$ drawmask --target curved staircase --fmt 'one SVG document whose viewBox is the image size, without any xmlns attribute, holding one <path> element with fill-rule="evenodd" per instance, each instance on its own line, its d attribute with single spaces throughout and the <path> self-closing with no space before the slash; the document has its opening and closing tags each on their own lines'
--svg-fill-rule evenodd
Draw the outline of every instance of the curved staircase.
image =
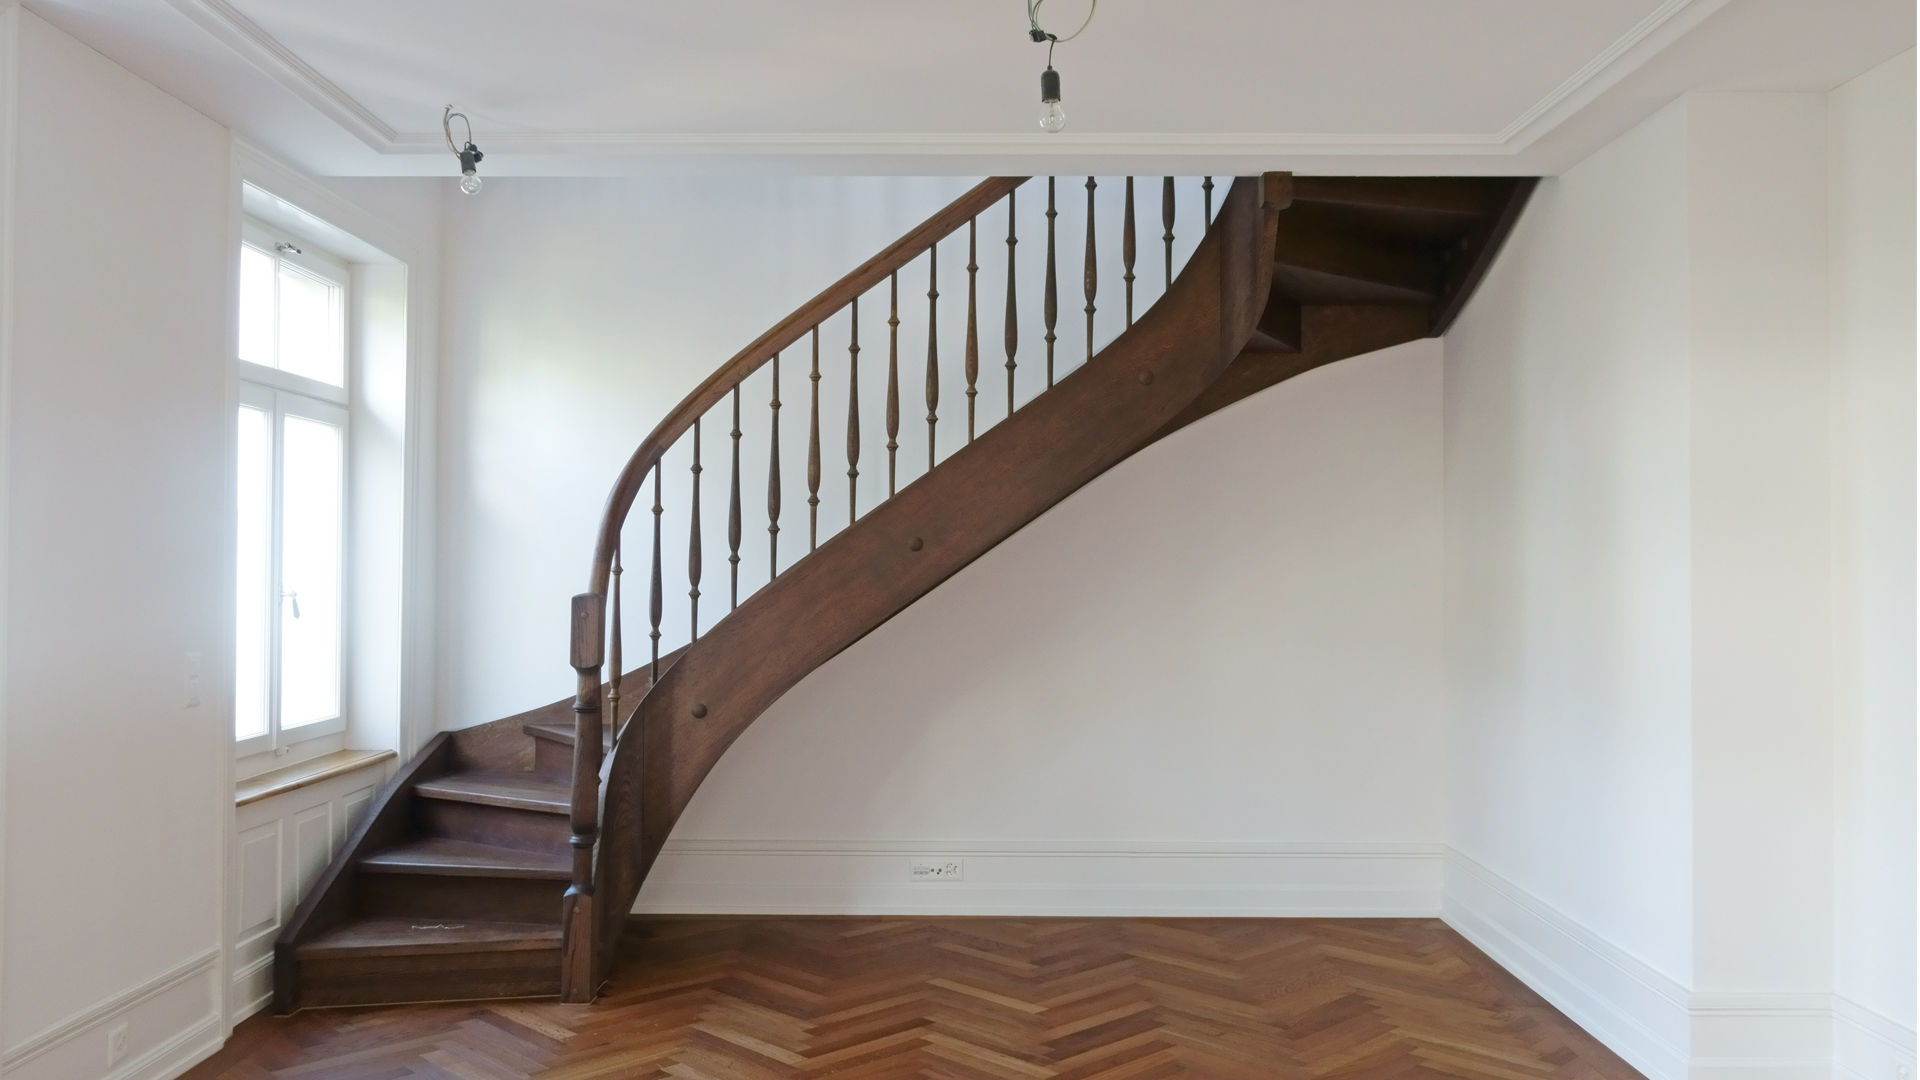
<svg viewBox="0 0 1920 1080">
<path fill-rule="evenodd" d="M 1086 178 L 1083 262 L 1084 357 L 1059 350 L 1059 181 L 994 178 L 979 185 L 832 286 L 720 367 L 660 423 L 628 460 L 607 503 L 587 590 L 572 600 L 573 697 L 500 721 L 437 736 L 391 780 L 287 924 L 275 946 L 275 1008 L 524 996 L 590 1001 L 610 973 L 627 912 L 692 793 L 740 733 L 799 680 L 1108 468 L 1174 430 L 1275 383 L 1330 362 L 1444 332 L 1486 270 L 1533 188 L 1532 179 L 1310 178 L 1274 174 L 1234 180 L 1218 198 L 1211 177 L 1197 188 L 1155 177 L 1163 234 L 1141 242 L 1133 177 L 1118 209 L 1125 320 L 1101 285 L 1095 178 Z M 848 327 L 846 420 L 847 524 L 821 540 L 821 326 Z M 886 492 L 861 512 L 860 300 L 887 301 Z M 767 451 L 768 581 L 742 594 L 742 406 L 748 389 L 772 388 L 761 417 Z M 721 542 L 702 530 L 702 433 L 731 421 L 729 482 L 723 486 L 728 608 L 700 628 L 703 553 Z M 916 388 L 924 372 L 928 458 L 924 471 L 899 483 L 901 367 L 901 281 L 926 282 L 925 355 L 904 361 Z M 965 241 L 968 258 L 961 284 L 967 298 L 958 354 L 965 381 L 965 442 L 942 457 L 936 424 L 960 424 L 957 408 L 941 415 L 940 389 L 953 377 L 951 343 L 939 333 L 939 244 Z M 1016 199 L 1035 208 L 1044 188 L 1043 357 L 1020 331 L 1034 313 L 1018 284 Z M 798 551 L 798 508 L 783 509 L 781 410 L 806 394 L 806 551 Z M 647 662 L 626 670 L 622 548 L 633 539 L 646 554 Z M 667 556 L 662 477 L 667 458 L 690 460 L 685 557 Z M 687 643 L 662 653 L 668 562 L 688 585 Z M 1007 228 L 1003 305 L 979 290 L 981 233 Z M 999 377 L 980 373 L 982 312 L 1005 337 L 1005 410 L 998 409 Z M 1177 209 L 1198 197 L 1205 230 L 1175 274 Z M 1045 387 L 1019 399 L 1020 367 L 1045 363 Z M 643 493 L 654 500 L 636 523 L 628 515 Z M 1164 290 L 1134 309 L 1148 279 Z"/>
</svg>

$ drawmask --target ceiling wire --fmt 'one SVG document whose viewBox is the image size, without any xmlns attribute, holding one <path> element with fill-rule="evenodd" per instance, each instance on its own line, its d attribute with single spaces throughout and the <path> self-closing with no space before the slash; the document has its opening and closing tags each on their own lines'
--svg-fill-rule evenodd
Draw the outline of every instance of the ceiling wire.
<svg viewBox="0 0 1920 1080">
<path fill-rule="evenodd" d="M 1044 35 L 1050 46 L 1055 44 L 1069 42 L 1078 37 L 1088 27 L 1096 11 L 1098 0 L 1090 0 L 1088 12 L 1082 23 L 1071 33 L 1063 37 L 1046 32 L 1039 26 L 1039 10 L 1046 0 L 1028 0 L 1028 9 L 1031 29 Z"/>
</svg>

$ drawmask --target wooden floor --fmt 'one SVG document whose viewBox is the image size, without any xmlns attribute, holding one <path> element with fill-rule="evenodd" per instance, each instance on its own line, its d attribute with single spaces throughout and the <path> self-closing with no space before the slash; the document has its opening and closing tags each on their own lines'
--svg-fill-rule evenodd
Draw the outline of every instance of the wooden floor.
<svg viewBox="0 0 1920 1080">
<path fill-rule="evenodd" d="M 243 1023 L 226 1049 L 188 1074 L 189 1080 L 488 1080 L 531 1077 L 572 1080 L 594 1077 L 750 1080 L 795 1077 L 869 1078 L 1143 1080 L 1172 1077 L 1532 1080 L 1638 1080 L 1631 1069 L 1437 920 L 708 918 L 635 921 L 619 977 L 591 1007 L 532 1002 L 311 1011 L 286 1020 L 260 1016 Z"/>
</svg>

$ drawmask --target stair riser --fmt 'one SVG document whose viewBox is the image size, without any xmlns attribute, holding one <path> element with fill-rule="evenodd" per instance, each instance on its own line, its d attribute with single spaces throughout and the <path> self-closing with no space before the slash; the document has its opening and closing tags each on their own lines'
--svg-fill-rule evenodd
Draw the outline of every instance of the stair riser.
<svg viewBox="0 0 1920 1080">
<path fill-rule="evenodd" d="M 558 776 L 570 776 L 572 768 L 573 745 L 546 738 L 534 738 L 534 762 L 536 771 L 547 775 Z"/>
<path fill-rule="evenodd" d="M 362 873 L 357 887 L 362 916 L 407 916 L 434 922 L 467 920 L 493 922 L 520 922 L 559 925 L 565 883 L 541 880 L 378 873 Z"/>
<path fill-rule="evenodd" d="M 310 959 L 300 963 L 297 1008 L 526 997 L 550 997 L 559 994 L 560 954 L 559 949 L 493 953 L 461 953 L 424 956 Z"/>
<path fill-rule="evenodd" d="M 437 799 L 416 799 L 421 830 L 424 834 L 544 852 L 566 849 L 570 838 L 568 819 L 561 815 Z"/>
</svg>

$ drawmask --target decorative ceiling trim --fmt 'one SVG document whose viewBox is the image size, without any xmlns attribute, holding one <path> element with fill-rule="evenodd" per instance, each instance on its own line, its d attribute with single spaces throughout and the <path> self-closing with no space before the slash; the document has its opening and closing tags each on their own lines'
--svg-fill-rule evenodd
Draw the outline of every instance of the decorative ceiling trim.
<svg viewBox="0 0 1920 1080">
<path fill-rule="evenodd" d="M 224 0 L 168 0 L 168 3 L 264 73 L 378 152 L 390 153 L 398 133 L 367 108 Z"/>
<path fill-rule="evenodd" d="M 1027 136 L 1002 133 L 534 133 L 488 132 L 488 152 L 557 155 L 616 152 L 644 156 L 774 156 L 835 157 L 898 153 L 935 157 L 987 154 L 1012 157 L 1057 155 L 1061 152 L 1131 154 L 1147 152 L 1176 156 L 1273 155 L 1516 155 L 1723 6 L 1728 0 L 1666 0 L 1497 133 L 1310 134 L 1270 133 L 1083 133 Z M 224 0 L 166 0 L 170 4 L 276 82 L 318 110 L 380 155 L 419 155 L 446 152 L 440 133 L 401 133 Z"/>
</svg>

